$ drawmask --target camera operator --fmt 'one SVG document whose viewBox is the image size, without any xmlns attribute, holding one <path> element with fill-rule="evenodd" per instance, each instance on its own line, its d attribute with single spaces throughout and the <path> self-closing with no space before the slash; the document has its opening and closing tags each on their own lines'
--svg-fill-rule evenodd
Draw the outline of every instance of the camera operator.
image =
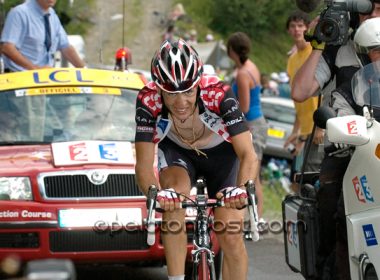
<svg viewBox="0 0 380 280">
<path fill-rule="evenodd" d="M 322 42 L 321 38 L 330 39 L 320 32 L 327 31 L 327 35 L 331 34 L 326 26 L 317 25 L 311 40 L 313 51 L 296 75 L 294 79 L 292 90 L 292 98 L 296 101 L 301 102 L 314 95 L 321 93 L 330 94 L 332 89 L 340 88 L 346 81 L 351 81 L 353 74 L 365 64 L 369 62 L 368 57 L 356 54 L 353 39 L 354 33 L 359 24 L 369 18 L 380 17 L 380 0 L 371 0 L 372 8 L 368 13 L 362 14 L 355 12 L 350 12 L 350 26 L 354 31 L 346 40 L 342 39 L 346 34 L 340 34 L 335 42 Z M 320 214 L 319 231 L 319 245 L 317 263 L 319 275 L 319 279 L 350 279 L 349 259 L 343 201 L 337 203 L 341 194 L 343 177 L 350 159 L 348 154 L 337 157 L 325 155 L 320 169 L 320 188 L 317 195 L 318 208 Z M 331 11 L 331 6 L 329 11 L 322 12 L 319 20 L 329 23 L 324 17 L 332 17 L 340 11 Z M 346 2 L 363 4 L 364 2 L 355 2 L 348 0 Z M 337 215 L 337 208 L 339 214 L 343 213 L 343 218 Z M 339 32 L 344 29 L 339 24 Z M 338 4 L 345 1 L 339 0 Z"/>
</svg>

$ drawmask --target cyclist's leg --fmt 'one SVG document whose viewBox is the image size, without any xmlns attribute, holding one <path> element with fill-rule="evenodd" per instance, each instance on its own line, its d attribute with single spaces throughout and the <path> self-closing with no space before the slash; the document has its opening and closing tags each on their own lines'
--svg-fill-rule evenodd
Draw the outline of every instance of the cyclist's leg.
<svg viewBox="0 0 380 280">
<path fill-rule="evenodd" d="M 187 152 L 169 140 L 165 140 L 159 144 L 158 155 L 158 161 L 160 182 L 160 186 L 164 188 L 174 188 L 177 192 L 189 195 L 191 183 L 190 174 L 194 174 L 194 170 L 191 162 L 186 155 Z M 162 237 L 166 257 L 168 272 L 168 276 L 177 276 L 184 275 L 186 254 L 187 237 L 184 223 L 185 211 L 182 209 L 171 212 L 166 212 L 163 214 Z"/>
<path fill-rule="evenodd" d="M 228 209 L 223 207 L 215 209 L 215 221 L 217 221 L 215 225 L 215 231 L 217 234 L 218 240 L 223 251 L 223 280 L 247 280 L 248 262 L 248 257 L 243 239 L 242 230 L 244 211 L 233 209 Z"/>
<path fill-rule="evenodd" d="M 223 267 L 223 280 L 235 279 L 233 280 L 247 279 L 247 270 L 248 258 L 243 240 L 242 225 L 245 210 L 241 210 L 227 209 L 222 207 L 215 209 L 215 231 L 217 234 L 219 242 L 224 254 Z M 228 186 L 232 186 L 236 185 L 237 175 L 239 166 L 239 162 L 232 146 L 226 142 L 223 143 L 211 150 L 207 151 L 208 161 L 203 162 L 202 170 L 208 171 L 205 175 L 208 188 L 208 192 L 211 197 L 215 197 L 215 194 L 221 189 Z"/>
</svg>

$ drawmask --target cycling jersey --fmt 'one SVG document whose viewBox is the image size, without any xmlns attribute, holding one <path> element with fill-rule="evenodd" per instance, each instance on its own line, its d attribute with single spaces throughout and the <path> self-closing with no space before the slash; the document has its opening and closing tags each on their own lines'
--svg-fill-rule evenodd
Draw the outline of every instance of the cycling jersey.
<svg viewBox="0 0 380 280">
<path fill-rule="evenodd" d="M 243 114 L 240 109 L 237 101 L 233 93 L 217 77 L 213 76 L 203 75 L 200 82 L 198 92 L 199 96 L 198 100 L 199 114 L 200 120 L 212 131 L 222 137 L 225 141 L 230 142 L 231 137 L 248 130 Z M 168 133 L 172 123 L 168 116 L 168 112 L 162 101 L 161 95 L 158 91 L 154 82 L 150 82 L 138 93 L 136 104 L 136 129 L 135 142 L 148 142 L 159 143 Z"/>
</svg>

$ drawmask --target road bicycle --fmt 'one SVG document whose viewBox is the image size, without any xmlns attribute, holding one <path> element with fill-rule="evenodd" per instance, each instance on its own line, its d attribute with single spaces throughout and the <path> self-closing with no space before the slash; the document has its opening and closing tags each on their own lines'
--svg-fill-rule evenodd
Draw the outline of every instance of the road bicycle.
<svg viewBox="0 0 380 280">
<path fill-rule="evenodd" d="M 193 262 L 191 274 L 193 280 L 217 280 L 219 276 L 215 269 L 215 254 L 212 249 L 211 234 L 214 228 L 213 209 L 224 206 L 223 201 L 219 199 L 209 199 L 206 192 L 206 182 L 201 178 L 196 181 L 196 193 L 195 197 L 190 197 L 177 193 L 176 194 L 184 197 L 185 201 L 181 202 L 181 208 L 193 208 L 196 212 L 196 216 L 194 222 L 194 228 L 193 249 L 191 250 L 192 262 Z M 155 215 L 155 210 L 160 211 L 156 199 L 158 190 L 154 187 L 149 190 L 147 201 L 148 211 L 146 224 L 148 232 L 147 243 L 152 246 L 155 242 L 155 230 L 156 226 Z M 248 197 L 247 204 L 250 220 L 250 228 L 254 242 L 259 239 L 259 234 L 257 226 L 258 222 L 257 207 L 256 203 L 254 182 L 250 180 L 245 185 Z"/>
</svg>

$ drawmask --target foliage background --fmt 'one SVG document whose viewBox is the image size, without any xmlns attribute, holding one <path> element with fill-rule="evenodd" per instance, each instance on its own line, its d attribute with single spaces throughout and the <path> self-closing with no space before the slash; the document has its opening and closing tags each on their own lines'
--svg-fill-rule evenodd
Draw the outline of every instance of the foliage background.
<svg viewBox="0 0 380 280">
<path fill-rule="evenodd" d="M 176 3 L 182 3 L 186 12 L 192 20 L 188 28 L 195 28 L 198 32 L 200 39 L 204 38 L 207 33 L 212 32 L 216 38 L 226 41 L 229 35 L 238 31 L 242 31 L 249 35 L 252 41 L 252 47 L 251 58 L 258 66 L 262 73 L 269 73 L 275 71 L 283 71 L 286 69 L 287 53 L 292 47 L 292 43 L 287 33 L 285 24 L 288 16 L 292 11 L 297 9 L 295 0 L 233 0 L 197 0 L 187 1 L 175 0 Z"/>
</svg>

